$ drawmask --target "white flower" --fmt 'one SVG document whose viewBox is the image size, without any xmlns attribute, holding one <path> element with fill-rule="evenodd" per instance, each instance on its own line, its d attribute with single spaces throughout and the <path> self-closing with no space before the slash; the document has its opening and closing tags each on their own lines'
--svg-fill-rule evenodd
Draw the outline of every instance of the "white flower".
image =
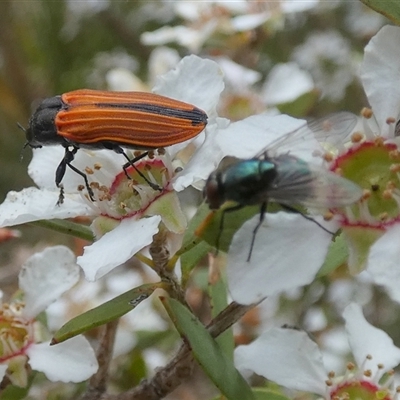
<svg viewBox="0 0 400 400">
<path fill-rule="evenodd" d="M 66 291 L 76 284 L 79 278 L 79 268 L 76 262 L 74 254 L 67 248 L 63 246 L 54 246 L 34 255 L 27 260 L 19 275 L 19 285 L 24 294 L 24 300 L 15 299 L 8 303 L 3 303 L 0 310 L 2 322 L 0 333 L 1 338 L 0 361 L 0 380 L 6 375 L 14 385 L 27 386 L 27 375 L 26 362 L 30 365 L 32 369 L 43 372 L 51 381 L 76 382 L 84 381 L 96 372 L 98 366 L 94 351 L 82 335 L 55 346 L 51 346 L 43 326 L 35 318 Z"/>
<path fill-rule="evenodd" d="M 327 97 L 335 101 L 342 99 L 347 87 L 353 80 L 355 75 L 352 63 L 352 57 L 350 45 L 340 34 L 335 31 L 330 31 L 326 32 L 321 32 L 310 35 L 304 44 L 296 48 L 292 57 L 303 69 L 308 70 L 313 77 L 317 88 L 321 91 L 323 97 Z M 329 68 L 325 67 L 328 63 Z"/>
<path fill-rule="evenodd" d="M 341 398 L 347 395 L 348 399 L 366 398 L 369 393 L 373 399 L 378 394 L 384 398 L 386 394 L 394 394 L 393 381 L 380 384 L 382 376 L 400 363 L 400 349 L 394 346 L 392 339 L 383 331 L 370 325 L 365 319 L 359 305 L 352 303 L 346 307 L 343 316 L 346 322 L 346 328 L 348 340 L 357 366 L 349 364 L 346 374 L 342 377 L 333 372 L 326 371 L 323 356 L 317 344 L 304 332 L 293 329 L 274 328 L 265 332 L 249 345 L 238 347 L 235 352 L 235 364 L 239 370 L 246 373 L 252 371 L 288 388 L 317 394 L 326 399 Z"/>
<path fill-rule="evenodd" d="M 292 63 L 281 63 L 274 66 L 270 72 L 264 86 L 262 95 L 264 100 L 269 106 L 294 101 L 306 93 L 311 92 L 314 88 L 314 84 L 309 73 L 300 69 L 296 63 L 290 62 Z"/>
<path fill-rule="evenodd" d="M 192 52 L 199 52 L 206 41 L 215 34 L 231 35 L 240 32 L 250 31 L 259 27 L 268 21 L 273 21 L 276 27 L 284 27 L 276 21 L 283 19 L 286 15 L 311 9 L 318 5 L 319 0 L 311 0 L 299 2 L 298 0 L 282 0 L 272 3 L 268 2 L 228 1 L 210 1 L 206 2 L 182 1 L 172 3 L 173 11 L 181 18 L 185 19 L 186 25 L 170 26 L 164 26 L 152 32 L 144 32 L 141 37 L 142 42 L 147 45 L 163 45 L 171 42 L 175 42 L 187 48 Z"/>
</svg>

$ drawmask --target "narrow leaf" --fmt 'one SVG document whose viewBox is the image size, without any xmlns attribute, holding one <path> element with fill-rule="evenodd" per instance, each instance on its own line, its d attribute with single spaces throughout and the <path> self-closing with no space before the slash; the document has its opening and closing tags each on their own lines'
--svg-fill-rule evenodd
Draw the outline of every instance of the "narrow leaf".
<svg viewBox="0 0 400 400">
<path fill-rule="evenodd" d="M 80 334 L 94 328 L 105 324 L 119 318 L 133 309 L 144 300 L 148 298 L 155 290 L 163 285 L 162 283 L 145 284 L 130 290 L 101 305 L 78 316 L 69 321 L 60 328 L 55 334 L 52 340 L 51 344 L 57 344 Z"/>
<path fill-rule="evenodd" d="M 383 15 L 389 19 L 396 24 L 400 26 L 400 2 L 397 0 L 361 0 L 364 4 L 374 10 Z"/>
<path fill-rule="evenodd" d="M 290 398 L 270 389 L 264 388 L 253 388 L 253 392 L 255 397 L 255 400 L 290 400 Z M 211 399 L 214 400 L 224 400 L 222 396 L 218 396 Z"/>
<path fill-rule="evenodd" d="M 224 217 L 223 225 L 221 228 L 221 220 L 224 208 L 214 212 L 209 212 L 209 215 L 204 219 L 202 224 L 196 229 L 196 234 L 209 244 L 215 248 L 218 246 L 218 250 L 226 252 L 228 251 L 233 236 L 236 232 L 243 224 L 246 221 L 251 218 L 260 211 L 260 206 L 253 206 L 251 207 L 245 207 L 239 210 L 230 212 L 225 212 Z"/>
<path fill-rule="evenodd" d="M 171 319 L 182 337 L 186 339 L 190 344 L 194 356 L 207 374 L 225 397 L 230 400 L 254 400 L 254 396 L 248 384 L 236 369 L 230 360 L 222 351 L 215 340 L 211 336 L 207 330 L 201 323 L 189 310 L 176 300 L 168 298 L 162 298 L 162 301 Z"/>
<path fill-rule="evenodd" d="M 192 271 L 203 257 L 207 255 L 211 248 L 207 243 L 198 238 L 195 233 L 198 226 L 204 219 L 209 212 L 208 207 L 204 202 L 191 220 L 184 236 L 182 248 L 180 252 L 182 253 L 181 258 L 182 285 L 185 286 L 189 278 Z"/>
<path fill-rule="evenodd" d="M 67 220 L 54 219 L 52 220 L 43 220 L 30 222 L 30 225 L 43 227 L 49 229 L 78 238 L 80 238 L 89 241 L 93 241 L 94 239 L 93 233 L 89 227 L 85 225 Z"/>
<path fill-rule="evenodd" d="M 256 400 L 290 400 L 290 398 L 282 394 L 278 393 L 275 391 L 268 389 L 261 388 L 257 388 L 252 390 L 255 395 Z"/>
<path fill-rule="evenodd" d="M 228 306 L 228 296 L 227 285 L 224 279 L 224 275 L 223 273 L 224 269 L 222 264 L 226 264 L 226 257 L 216 257 L 210 268 L 208 289 L 210 297 L 212 310 L 211 314 L 213 318 Z M 233 330 L 230 328 L 221 334 L 216 340 L 221 349 L 228 358 L 233 362 L 234 341 Z"/>
</svg>

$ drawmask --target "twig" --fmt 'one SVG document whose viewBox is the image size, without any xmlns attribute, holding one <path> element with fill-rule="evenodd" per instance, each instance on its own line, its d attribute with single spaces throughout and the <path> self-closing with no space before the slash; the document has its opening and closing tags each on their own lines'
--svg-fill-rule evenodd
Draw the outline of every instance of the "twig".
<svg viewBox="0 0 400 400">
<path fill-rule="evenodd" d="M 100 340 L 97 352 L 97 357 L 99 368 L 97 372 L 92 377 L 89 382 L 88 388 L 86 392 L 82 397 L 81 400 L 99 400 L 106 390 L 109 366 L 112 359 L 113 350 L 117 328 L 119 320 L 114 320 L 106 325 L 102 336 Z"/>
</svg>

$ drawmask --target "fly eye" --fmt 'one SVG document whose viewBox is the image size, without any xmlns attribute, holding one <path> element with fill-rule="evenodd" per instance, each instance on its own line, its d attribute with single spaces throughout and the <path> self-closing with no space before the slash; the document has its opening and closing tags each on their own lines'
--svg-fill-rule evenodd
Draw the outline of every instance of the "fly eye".
<svg viewBox="0 0 400 400">
<path fill-rule="evenodd" d="M 215 174 L 211 174 L 207 181 L 203 191 L 203 195 L 211 210 L 219 209 L 224 201 L 222 188 L 218 180 L 218 176 Z"/>
</svg>

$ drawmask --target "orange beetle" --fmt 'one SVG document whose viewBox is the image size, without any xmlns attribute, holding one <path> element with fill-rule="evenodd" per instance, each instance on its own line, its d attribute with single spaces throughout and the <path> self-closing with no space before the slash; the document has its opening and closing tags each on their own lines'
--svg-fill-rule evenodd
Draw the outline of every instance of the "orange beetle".
<svg viewBox="0 0 400 400">
<path fill-rule="evenodd" d="M 170 146 L 190 139 L 198 135 L 205 127 L 207 123 L 207 116 L 205 112 L 190 104 L 152 93 L 142 92 L 122 92 L 102 91 L 82 89 L 45 99 L 39 106 L 29 120 L 29 127 L 25 130 L 27 141 L 26 145 L 35 148 L 51 145 L 62 145 L 65 149 L 65 154 L 56 171 L 55 183 L 61 190 L 59 204 L 63 202 L 63 194 L 61 182 L 65 174 L 67 166 L 83 177 L 90 197 L 93 201 L 93 193 L 89 186 L 86 175 L 71 164 L 79 148 L 100 149 L 109 149 L 123 155 L 127 161 L 123 168 L 126 173 L 126 168 L 131 165 L 148 184 L 156 190 L 161 190 L 158 186 L 148 180 L 133 164 L 147 155 L 149 150 Z M 145 150 L 142 154 L 131 160 L 122 148 Z"/>
</svg>

